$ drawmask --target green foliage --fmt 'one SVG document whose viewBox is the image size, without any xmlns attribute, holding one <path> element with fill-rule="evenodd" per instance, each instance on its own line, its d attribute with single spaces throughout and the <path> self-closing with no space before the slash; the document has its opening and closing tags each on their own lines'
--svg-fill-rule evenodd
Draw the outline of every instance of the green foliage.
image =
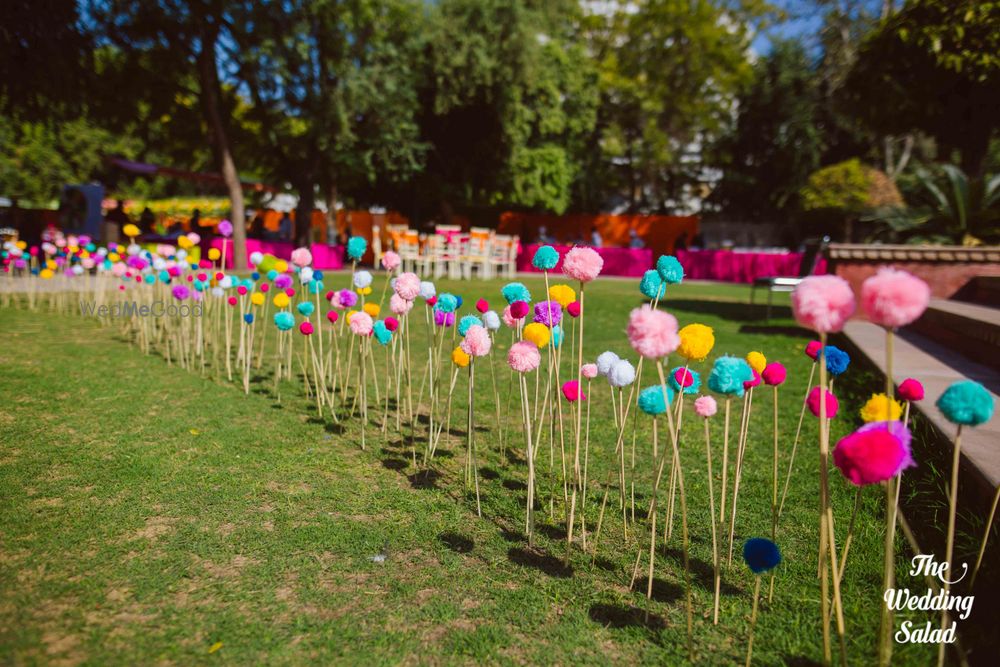
<svg viewBox="0 0 1000 667">
<path fill-rule="evenodd" d="M 871 178 L 865 168 L 857 158 L 819 169 L 809 177 L 807 183 L 801 190 L 802 206 L 805 211 L 820 211 L 827 210 L 841 212 L 849 215 L 861 213 L 868 205 Z"/>
</svg>

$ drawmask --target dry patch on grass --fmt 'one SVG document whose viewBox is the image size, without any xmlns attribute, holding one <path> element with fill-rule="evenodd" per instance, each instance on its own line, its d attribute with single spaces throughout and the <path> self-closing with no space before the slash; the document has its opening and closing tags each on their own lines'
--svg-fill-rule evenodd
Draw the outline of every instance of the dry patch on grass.
<svg viewBox="0 0 1000 667">
<path fill-rule="evenodd" d="M 227 579 L 239 577 L 243 569 L 249 566 L 259 564 L 259 560 L 238 554 L 229 563 L 223 564 L 214 563 L 206 559 L 202 559 L 197 556 L 193 556 L 195 563 L 200 566 L 213 577 Z"/>
<path fill-rule="evenodd" d="M 146 523 L 144 527 L 133 533 L 127 539 L 127 541 L 133 541 L 141 539 L 145 539 L 154 542 L 163 536 L 173 532 L 174 530 L 173 524 L 177 522 L 176 518 L 160 516 L 154 516 L 146 518 Z"/>
</svg>

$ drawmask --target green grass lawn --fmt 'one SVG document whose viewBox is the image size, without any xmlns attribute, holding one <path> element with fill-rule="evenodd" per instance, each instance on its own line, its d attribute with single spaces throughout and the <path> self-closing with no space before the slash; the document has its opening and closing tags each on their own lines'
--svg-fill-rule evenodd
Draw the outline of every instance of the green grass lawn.
<svg viewBox="0 0 1000 667">
<path fill-rule="evenodd" d="M 552 482 L 547 441 L 540 454 L 537 549 L 529 550 L 523 533 L 526 474 L 516 392 L 503 426 L 511 455 L 501 458 L 488 372 L 477 370 L 476 412 L 483 517 L 464 484 L 465 374 L 458 381 L 451 423 L 455 435 L 441 444 L 431 476 L 413 469 L 407 434 L 368 428 L 368 450 L 360 451 L 358 419 L 320 419 L 298 383 L 285 383 L 279 404 L 268 378 L 256 383 L 248 397 L 240 387 L 171 366 L 123 341 L 118 329 L 81 316 L 0 308 L 0 507 L 0 662 L 7 664 L 225 664 L 686 663 L 685 613 L 679 520 L 669 543 L 658 547 L 653 601 L 627 587 L 638 548 L 648 549 L 648 532 L 624 538 L 613 486 L 596 558 L 578 548 L 564 570 L 565 532 L 561 490 L 549 516 Z M 691 527 L 697 665 L 743 662 L 753 583 L 738 553 L 744 538 L 770 535 L 771 397 L 769 388 L 756 395 L 736 526 L 737 544 L 733 565 L 724 569 L 720 625 L 711 625 L 712 563 L 704 437 L 698 418 L 688 409 L 681 441 Z M 818 462 L 815 420 L 808 417 L 778 538 L 784 554 L 772 603 L 762 602 L 754 647 L 756 664 L 810 664 L 822 658 L 817 577 Z M 779 400 L 782 482 L 811 361 L 802 352 L 808 339 L 783 312 L 769 323 L 747 319 L 746 288 L 686 283 L 671 290 L 665 306 L 684 324 L 698 321 L 716 328 L 715 355 L 759 350 L 790 369 Z M 882 492 L 873 488 L 865 490 L 843 586 L 850 664 L 874 664 L 881 594 Z M 609 349 L 634 359 L 624 332 L 628 311 L 643 300 L 633 281 L 599 280 L 587 288 L 585 359 Z M 609 388 L 602 378 L 591 388 L 591 483 L 586 510 L 590 530 L 600 509 L 604 480 L 616 465 Z M 636 515 L 645 516 L 651 489 L 650 417 L 639 416 L 637 440 Z M 481 295 L 498 304 L 500 282 L 440 283 L 437 288 L 463 294 L 466 313 Z M 842 546 L 855 492 L 833 469 L 832 496 Z M 915 644 L 895 646 L 895 665 L 927 665 L 935 648 Z M 857 425 L 857 400 L 845 396 L 833 428 L 833 441 Z M 925 590 L 906 574 L 907 553 L 899 540 L 898 586 Z M 711 423 L 716 474 L 722 447 L 722 411 Z M 922 625 L 930 616 L 906 611 L 896 617 Z M 506 354 L 510 332 L 501 330 L 495 355 Z M 508 396 L 509 372 L 498 372 L 501 396 Z M 540 279 L 524 280 L 537 298 L 544 292 Z M 425 347 L 413 345 L 414 362 L 422 369 Z M 654 368 L 645 366 L 642 387 L 654 383 Z M 423 315 L 416 311 L 415 335 L 424 336 Z"/>
</svg>

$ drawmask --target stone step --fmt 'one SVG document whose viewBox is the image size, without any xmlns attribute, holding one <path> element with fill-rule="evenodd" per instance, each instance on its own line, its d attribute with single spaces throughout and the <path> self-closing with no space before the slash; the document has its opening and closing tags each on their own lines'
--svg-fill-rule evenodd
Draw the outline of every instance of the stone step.
<svg viewBox="0 0 1000 667">
<path fill-rule="evenodd" d="M 1000 276 L 976 276 L 954 294 L 952 298 L 960 301 L 982 305 L 1000 307 Z"/>
<path fill-rule="evenodd" d="M 911 326 L 912 330 L 953 350 L 959 351 L 972 361 L 1000 371 L 1000 308 L 952 300 L 932 299 L 928 308 L 920 319 Z"/>
</svg>

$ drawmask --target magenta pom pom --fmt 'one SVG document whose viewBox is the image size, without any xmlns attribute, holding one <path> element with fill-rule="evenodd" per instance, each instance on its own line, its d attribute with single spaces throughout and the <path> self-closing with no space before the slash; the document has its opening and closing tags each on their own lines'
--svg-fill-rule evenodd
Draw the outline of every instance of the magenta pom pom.
<svg viewBox="0 0 1000 667">
<path fill-rule="evenodd" d="M 487 300 L 480 298 L 476 303 L 476 309 L 481 313 L 486 313 L 489 309 L 489 305 Z"/>
<path fill-rule="evenodd" d="M 675 317 L 663 311 L 652 309 L 647 303 L 631 312 L 627 329 L 627 333 L 631 346 L 643 357 L 653 359 L 661 358 L 669 355 L 679 346 L 678 325 Z"/>
<path fill-rule="evenodd" d="M 674 373 L 674 380 L 679 387 L 684 388 L 691 386 L 694 382 L 694 378 L 691 372 L 684 368 L 678 368 Z"/>
<path fill-rule="evenodd" d="M 430 297 L 425 300 L 426 305 L 429 307 L 433 307 L 437 302 L 437 296 L 435 295 Z"/>
<path fill-rule="evenodd" d="M 565 398 L 570 402 L 574 402 L 578 400 L 586 400 L 586 395 L 581 392 L 578 382 L 575 380 L 571 380 L 566 382 L 562 385 L 561 390 Z"/>
<path fill-rule="evenodd" d="M 356 312 L 350 317 L 349 326 L 352 332 L 357 335 L 368 335 L 372 332 L 373 326 L 373 321 L 370 315 L 366 312 L 360 311 L 361 312 Z"/>
<path fill-rule="evenodd" d="M 762 378 L 765 384 L 773 386 L 781 385 L 786 380 L 787 372 L 784 366 L 779 362 L 771 362 L 763 369 Z"/>
<path fill-rule="evenodd" d="M 805 354 L 815 361 L 817 361 L 820 353 L 823 347 L 821 341 L 814 340 L 809 342 L 806 346 L 805 350 Z"/>
<path fill-rule="evenodd" d="M 840 440 L 833 451 L 834 463 L 851 483 L 857 486 L 879 483 L 894 477 L 904 469 L 914 465 L 910 448 L 911 436 L 907 428 L 902 423 L 898 422 L 874 422 L 866 425 Z"/>
<path fill-rule="evenodd" d="M 296 266 L 301 268 L 309 265 L 312 261 L 312 255 L 308 248 L 301 247 L 292 251 L 291 256 L 291 262 Z"/>
<path fill-rule="evenodd" d="M 923 400 L 925 393 L 923 385 L 917 380 L 913 378 L 907 378 L 899 385 L 898 392 L 898 397 L 906 401 L 914 402 Z"/>
<path fill-rule="evenodd" d="M 391 332 L 395 332 L 399 327 L 399 322 L 396 318 L 392 317 L 387 317 L 384 322 L 387 329 Z"/>
<path fill-rule="evenodd" d="M 233 296 L 229 296 L 231 297 L 228 297 L 227 301 L 230 306 L 235 306 L 238 302 L 237 298 Z"/>
<path fill-rule="evenodd" d="M 807 406 L 814 416 L 819 417 L 820 413 L 820 387 L 814 387 L 809 394 L 807 400 Z M 829 420 L 835 417 L 839 408 L 839 402 L 829 390 L 825 391 L 826 407 L 826 416 Z"/>
<path fill-rule="evenodd" d="M 510 349 L 508 353 L 508 363 L 513 370 L 522 373 L 530 372 L 539 366 L 541 358 L 538 348 L 535 344 L 527 341 L 521 341 L 514 344 Z"/>
<path fill-rule="evenodd" d="M 930 296 L 930 289 L 926 282 L 908 272 L 887 267 L 883 267 L 874 275 L 864 281 L 861 288 L 861 305 L 870 321 L 888 329 L 893 329 L 907 325 L 918 319 L 928 307 Z"/>
<path fill-rule="evenodd" d="M 307 336 L 312 334 L 314 330 L 312 325 L 309 321 L 305 321 L 300 324 L 299 329 L 300 333 Z"/>
<path fill-rule="evenodd" d="M 248 291 L 246 287 L 242 285 L 240 285 L 237 289 L 237 293 L 241 296 L 242 296 L 246 295 Z"/>
<path fill-rule="evenodd" d="M 482 357 L 488 354 L 491 348 L 492 342 L 488 330 L 484 327 L 480 325 L 473 325 L 468 329 L 460 346 L 463 351 L 472 357 Z"/>
<path fill-rule="evenodd" d="M 717 410 L 717 401 L 711 396 L 705 395 L 707 396 L 702 396 L 695 400 L 694 404 L 694 408 L 697 415 L 706 418 L 710 417 L 716 414 Z"/>
<path fill-rule="evenodd" d="M 411 272 L 404 272 L 397 277 L 394 286 L 395 293 L 401 298 L 408 301 L 414 301 L 420 292 L 420 281 L 418 276 Z"/>
<path fill-rule="evenodd" d="M 761 385 L 761 376 L 756 370 L 750 369 L 753 375 L 752 379 L 743 382 L 743 386 L 745 390 Z"/>
<path fill-rule="evenodd" d="M 293 288 L 289 288 L 285 290 L 285 294 L 290 298 L 295 296 L 296 292 L 297 291 Z"/>
<path fill-rule="evenodd" d="M 581 304 L 577 301 L 573 301 L 567 305 L 567 312 L 571 317 L 576 318 L 580 316 L 581 312 Z"/>
<path fill-rule="evenodd" d="M 262 283 L 260 286 L 260 290 L 262 293 L 266 293 L 270 290 L 270 285 L 267 283 Z"/>
<path fill-rule="evenodd" d="M 586 247 L 574 247 L 566 253 L 563 262 L 562 270 L 569 277 L 584 283 L 594 280 L 602 270 L 604 261 L 600 254 L 594 249 Z"/>
<path fill-rule="evenodd" d="M 855 310 L 855 298 L 850 286 L 844 279 L 834 275 L 823 275 L 805 277 L 792 293 L 792 309 L 797 322 L 802 326 L 821 333 L 839 332 Z"/>
<path fill-rule="evenodd" d="M 596 364 L 592 363 L 588 363 L 581 366 L 581 375 L 586 378 L 591 379 L 595 378 L 598 374 L 598 368 Z"/>
<path fill-rule="evenodd" d="M 514 301 L 510 306 L 510 312 L 512 317 L 517 320 L 523 319 L 528 314 L 530 307 L 528 303 L 524 301 Z"/>
<path fill-rule="evenodd" d="M 329 311 L 326 316 L 329 322 L 334 323 L 338 320 L 339 316 L 337 312 L 335 311 Z"/>
</svg>

